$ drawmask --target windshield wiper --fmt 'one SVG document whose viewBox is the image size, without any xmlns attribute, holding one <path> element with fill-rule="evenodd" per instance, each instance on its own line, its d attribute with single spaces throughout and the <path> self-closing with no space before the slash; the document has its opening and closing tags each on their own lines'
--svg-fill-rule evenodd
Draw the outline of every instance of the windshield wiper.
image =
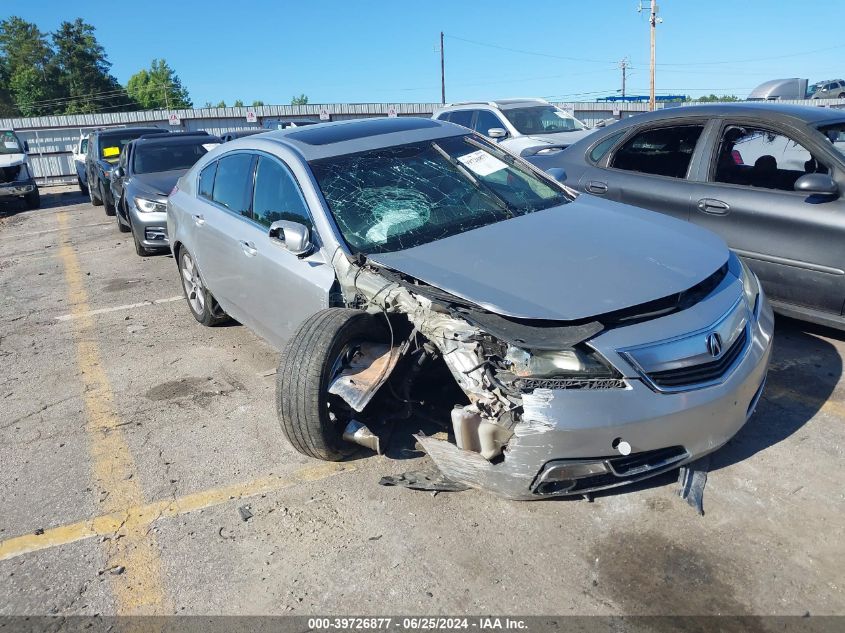
<svg viewBox="0 0 845 633">
<path fill-rule="evenodd" d="M 506 201 L 499 196 L 491 187 L 476 177 L 459 161 L 453 157 L 444 150 L 436 143 L 431 143 L 434 149 L 463 175 L 478 189 L 489 198 L 507 214 L 508 218 L 513 218 L 514 216 Z"/>
</svg>

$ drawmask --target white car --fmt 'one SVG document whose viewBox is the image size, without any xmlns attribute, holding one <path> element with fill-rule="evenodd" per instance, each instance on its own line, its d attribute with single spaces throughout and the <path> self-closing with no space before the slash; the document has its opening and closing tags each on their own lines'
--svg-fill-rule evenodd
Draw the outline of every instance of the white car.
<svg viewBox="0 0 845 633">
<path fill-rule="evenodd" d="M 37 209 L 40 205 L 40 194 L 28 156 L 28 143 L 20 139 L 14 131 L 8 130 L 0 130 L 0 202 L 21 198 L 28 209 Z"/>
<path fill-rule="evenodd" d="M 89 133 L 82 133 L 73 151 L 73 159 L 78 183 L 80 190 L 84 195 L 88 195 L 87 176 L 85 166 L 85 160 L 87 152 Z"/>
<path fill-rule="evenodd" d="M 555 157 L 565 148 L 593 132 L 586 125 L 564 110 L 542 99 L 521 98 L 492 101 L 466 102 L 449 104 L 434 114 L 433 119 L 452 122 L 474 130 L 480 134 L 494 140 L 505 149 L 517 154 L 544 169 L 555 166 Z"/>
</svg>

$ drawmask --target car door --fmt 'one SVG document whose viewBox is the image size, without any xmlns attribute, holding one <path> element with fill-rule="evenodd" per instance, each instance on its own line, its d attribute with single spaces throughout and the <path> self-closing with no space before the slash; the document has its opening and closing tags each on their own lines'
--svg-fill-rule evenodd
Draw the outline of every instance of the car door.
<svg viewBox="0 0 845 633">
<path fill-rule="evenodd" d="M 806 173 L 817 172 L 830 173 L 834 167 L 822 152 L 807 150 L 813 144 L 805 138 L 799 143 L 796 132 L 779 126 L 738 119 L 723 121 L 711 151 L 707 178 L 695 185 L 692 221 L 721 235 L 733 249 L 745 259 L 757 274 L 770 298 L 773 302 L 809 307 L 839 316 L 845 297 L 845 203 L 842 198 L 811 196 L 793 190 L 795 180 Z"/>
<path fill-rule="evenodd" d="M 248 245 L 254 252 L 248 259 L 249 273 L 244 281 L 246 289 L 244 308 L 250 315 L 255 331 L 280 349 L 303 320 L 319 310 L 328 307 L 330 290 L 335 281 L 334 269 L 325 259 L 319 248 L 319 236 L 315 233 L 312 218 L 299 186 L 291 171 L 279 158 L 259 153 L 256 171 L 252 206 L 254 218 Z M 314 247 L 311 252 L 298 257 L 284 246 L 284 233 L 272 238 L 269 233 L 272 224 L 279 220 L 291 221 L 304 225 L 309 229 Z"/>
<path fill-rule="evenodd" d="M 690 168 L 706 125 L 706 120 L 689 121 L 654 124 L 638 128 L 624 137 L 593 166 L 585 171 L 578 183 L 578 188 L 588 193 L 670 215 L 685 220 L 689 219 L 691 201 Z"/>
<path fill-rule="evenodd" d="M 194 255 L 205 284 L 227 313 L 245 325 L 252 327 L 252 319 L 245 309 L 246 286 L 244 282 L 251 269 L 250 260 L 254 254 L 248 244 L 254 238 L 251 219 L 251 205 L 255 157 L 251 152 L 240 151 L 224 155 L 201 172 L 196 206 L 192 207 Z M 209 180 L 213 180 L 209 191 Z"/>
</svg>

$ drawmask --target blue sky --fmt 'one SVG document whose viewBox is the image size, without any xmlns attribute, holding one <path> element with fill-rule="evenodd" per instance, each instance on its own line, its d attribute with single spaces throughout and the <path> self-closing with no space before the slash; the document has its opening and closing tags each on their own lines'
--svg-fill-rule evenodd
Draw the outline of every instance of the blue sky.
<svg viewBox="0 0 845 633">
<path fill-rule="evenodd" d="M 18 15 L 37 24 L 44 31 L 54 30 L 61 21 L 80 17 L 94 25 L 113 65 L 112 72 L 122 83 L 156 57 L 163 57 L 175 68 L 195 103 L 260 99 L 269 104 L 288 103 L 293 94 L 307 93 L 311 103 L 440 101 L 439 53 L 435 51 L 441 30 L 445 32 L 447 100 L 488 99 L 512 96 L 538 96 L 560 100 L 588 100 L 614 93 L 622 83 L 617 61 L 626 56 L 630 61 L 628 94 L 648 94 L 649 37 L 647 17 L 637 13 L 637 0 L 475 1 L 386 2 L 251 0 L 242 1 L 146 0 L 142 2 L 87 0 L 3 0 L 4 15 Z M 812 0 L 799 3 L 789 0 L 662 0 L 657 43 L 657 91 L 664 94 L 732 93 L 744 97 L 756 85 L 770 78 L 797 76 L 814 81 L 845 76 L 845 46 L 840 29 L 845 20 L 845 0 Z"/>
</svg>

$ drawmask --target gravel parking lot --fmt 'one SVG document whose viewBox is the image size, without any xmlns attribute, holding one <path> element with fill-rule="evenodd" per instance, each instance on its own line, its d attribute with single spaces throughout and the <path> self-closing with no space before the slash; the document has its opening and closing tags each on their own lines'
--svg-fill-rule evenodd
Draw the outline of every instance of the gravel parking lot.
<svg viewBox="0 0 845 633">
<path fill-rule="evenodd" d="M 845 334 L 780 318 L 768 386 L 754 417 L 728 445 L 713 455 L 701 518 L 677 494 L 676 473 L 587 501 L 510 502 L 476 491 L 433 494 L 379 486 L 379 477 L 420 467 L 425 461 L 396 438 L 389 457 L 362 457 L 340 464 L 321 463 L 296 454 L 283 439 L 274 410 L 276 351 L 238 324 L 208 330 L 194 321 L 183 300 L 175 263 L 168 254 L 141 259 L 113 220 L 71 188 L 43 189 L 40 211 L 0 206 L 0 469 L 4 491 L 0 501 L 0 614 L 292 614 L 363 613 L 668 614 L 685 613 L 815 615 L 845 613 L 845 495 L 842 484 L 845 437 L 845 382 L 841 373 Z"/>
</svg>

